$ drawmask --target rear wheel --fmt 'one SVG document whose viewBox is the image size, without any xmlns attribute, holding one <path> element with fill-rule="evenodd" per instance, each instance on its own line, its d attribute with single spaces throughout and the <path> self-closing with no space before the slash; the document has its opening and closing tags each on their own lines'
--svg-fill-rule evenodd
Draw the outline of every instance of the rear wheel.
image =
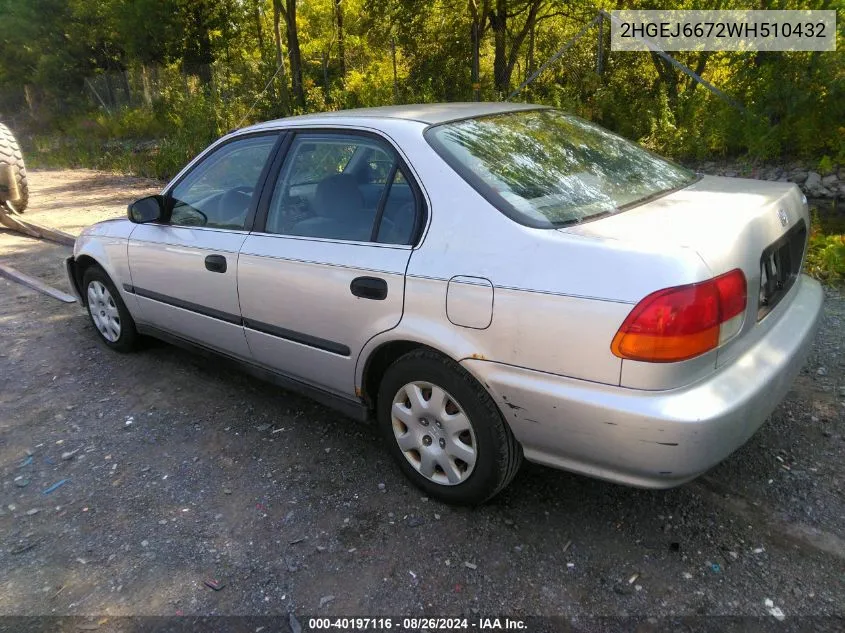
<svg viewBox="0 0 845 633">
<path fill-rule="evenodd" d="M 18 185 L 19 195 L 18 199 L 10 201 L 14 209 L 19 212 L 23 212 L 27 208 L 29 194 L 26 170 L 22 154 L 16 139 L 9 128 L 0 122 L 0 164 L 7 164 L 11 166 Z"/>
<path fill-rule="evenodd" d="M 134 321 L 114 285 L 104 270 L 97 266 L 91 266 L 85 270 L 83 277 L 83 291 L 85 295 L 89 316 L 101 341 L 114 350 L 122 352 L 132 351 L 137 344 L 138 336 Z"/>
<path fill-rule="evenodd" d="M 505 488 L 514 477 L 522 461 L 522 452 L 494 401 L 482 386 L 455 362 L 431 350 L 416 350 L 400 358 L 387 369 L 380 386 L 377 405 L 379 427 L 391 453 L 406 476 L 416 485 L 430 495 L 447 502 L 471 505 L 483 503 Z"/>
</svg>

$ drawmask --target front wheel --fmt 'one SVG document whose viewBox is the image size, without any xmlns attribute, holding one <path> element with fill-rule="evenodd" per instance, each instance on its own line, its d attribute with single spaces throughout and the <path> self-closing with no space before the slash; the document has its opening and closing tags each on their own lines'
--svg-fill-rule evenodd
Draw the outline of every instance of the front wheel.
<svg viewBox="0 0 845 633">
<path fill-rule="evenodd" d="M 514 477 L 522 461 L 522 451 L 490 395 L 474 378 L 455 362 L 431 350 L 416 350 L 400 358 L 389 367 L 381 382 L 377 403 L 378 423 L 384 439 L 402 471 L 417 486 L 433 497 L 452 503 L 471 505 L 483 503 L 504 489 Z"/>
<path fill-rule="evenodd" d="M 126 306 L 108 275 L 99 266 L 91 266 L 85 270 L 83 277 L 83 287 L 89 315 L 99 337 L 108 347 L 117 351 L 126 352 L 133 350 L 136 345 L 138 337 L 134 322 Z"/>
</svg>

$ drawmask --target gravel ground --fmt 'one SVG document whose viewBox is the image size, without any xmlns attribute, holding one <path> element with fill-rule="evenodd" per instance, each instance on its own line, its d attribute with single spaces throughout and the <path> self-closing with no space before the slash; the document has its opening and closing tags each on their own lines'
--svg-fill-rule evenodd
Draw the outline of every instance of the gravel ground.
<svg viewBox="0 0 845 633">
<path fill-rule="evenodd" d="M 0 615 L 338 614 L 441 615 L 445 614 L 594 615 L 768 615 L 767 599 L 787 615 L 845 615 L 845 359 L 844 355 L 845 296 L 829 289 L 823 322 L 809 361 L 786 400 L 747 445 L 700 480 L 670 491 L 638 491 L 528 464 L 506 492 L 482 509 L 457 509 L 427 499 L 405 481 L 380 446 L 373 428 L 344 419 L 319 405 L 167 345 L 153 342 L 134 355 L 117 355 L 99 344 L 84 312 L 0 278 Z M 127 202 L 159 187 L 158 183 L 85 171 L 32 173 L 32 220 L 74 232 L 87 223 L 123 213 Z M 0 261 L 66 289 L 60 265 L 66 248 L 0 231 Z M 212 578 L 221 584 L 217 591 L 203 583 Z"/>
</svg>

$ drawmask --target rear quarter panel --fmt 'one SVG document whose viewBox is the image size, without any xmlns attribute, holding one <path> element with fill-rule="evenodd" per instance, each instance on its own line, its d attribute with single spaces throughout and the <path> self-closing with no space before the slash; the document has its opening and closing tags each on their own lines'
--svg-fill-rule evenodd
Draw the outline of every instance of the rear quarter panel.
<svg viewBox="0 0 845 633">
<path fill-rule="evenodd" d="M 406 302 L 402 320 L 397 327 L 370 341 L 362 352 L 363 360 L 384 341 L 409 340 L 427 344 L 458 360 L 469 358 L 485 359 L 618 386 L 622 362 L 609 351 L 615 332 L 637 301 L 656 289 L 709 278 L 709 269 L 695 252 L 688 248 L 658 248 L 633 246 L 616 240 L 578 236 L 554 230 L 524 227 L 503 215 L 479 195 L 428 146 L 422 136 L 396 130 L 409 161 L 429 199 L 430 218 L 427 231 L 410 258 L 406 280 Z M 448 281 L 458 275 L 489 280 L 493 288 L 493 315 L 487 328 L 462 327 L 447 319 L 446 304 Z M 359 361 L 355 383 L 360 387 L 364 363 Z"/>
</svg>

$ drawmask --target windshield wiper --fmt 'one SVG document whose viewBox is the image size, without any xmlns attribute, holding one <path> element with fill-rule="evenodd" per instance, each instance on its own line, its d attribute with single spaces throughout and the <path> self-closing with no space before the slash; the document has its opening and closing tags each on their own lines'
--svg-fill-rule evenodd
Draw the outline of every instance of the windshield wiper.
<svg viewBox="0 0 845 633">
<path fill-rule="evenodd" d="M 580 224 L 586 221 L 590 221 L 613 215 L 618 209 L 611 211 L 604 211 L 594 214 L 588 216 L 572 218 L 570 219 L 552 223 L 554 228 L 560 228 Z"/>
</svg>

